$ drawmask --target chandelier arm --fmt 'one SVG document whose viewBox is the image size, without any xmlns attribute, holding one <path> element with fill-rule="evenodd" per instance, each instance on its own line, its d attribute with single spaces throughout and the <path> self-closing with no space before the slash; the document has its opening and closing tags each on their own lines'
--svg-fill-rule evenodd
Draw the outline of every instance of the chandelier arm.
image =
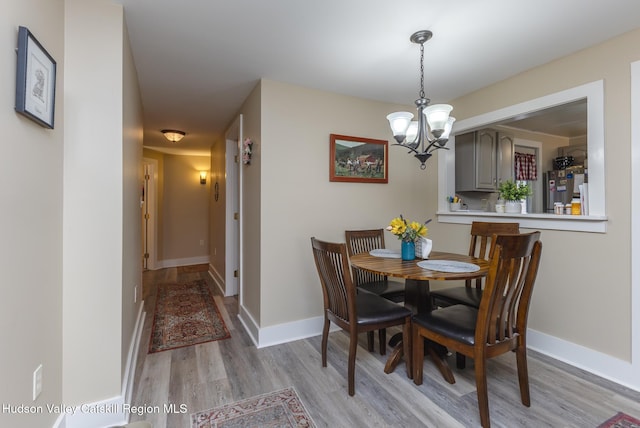
<svg viewBox="0 0 640 428">
<path fill-rule="evenodd" d="M 404 143 L 393 143 L 392 146 L 398 146 L 403 147 L 409 150 L 408 154 L 409 153 L 416 153 L 416 154 L 420 153 L 419 151 L 412 147 Z"/>
<path fill-rule="evenodd" d="M 434 151 L 442 149 L 447 150 L 449 150 L 449 147 L 441 146 L 439 143 L 439 141 L 441 140 L 437 139 L 431 142 L 427 148 L 427 152 L 430 153 L 434 152 Z"/>
</svg>

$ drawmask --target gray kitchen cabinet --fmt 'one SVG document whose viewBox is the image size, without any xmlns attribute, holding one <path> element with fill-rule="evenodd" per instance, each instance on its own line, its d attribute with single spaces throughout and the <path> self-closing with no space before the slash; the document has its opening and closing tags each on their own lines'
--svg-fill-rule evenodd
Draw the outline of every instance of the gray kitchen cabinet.
<svg viewBox="0 0 640 428">
<path fill-rule="evenodd" d="M 456 192 L 474 191 L 489 192 L 496 192 L 501 181 L 514 178 L 513 163 L 514 139 L 511 135 L 491 129 L 484 129 L 455 136 Z"/>
</svg>

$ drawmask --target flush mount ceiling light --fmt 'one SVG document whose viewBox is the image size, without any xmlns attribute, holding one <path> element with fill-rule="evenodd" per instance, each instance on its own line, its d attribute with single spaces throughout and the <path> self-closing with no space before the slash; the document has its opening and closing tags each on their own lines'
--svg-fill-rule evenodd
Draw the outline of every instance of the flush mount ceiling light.
<svg viewBox="0 0 640 428">
<path fill-rule="evenodd" d="M 177 130 L 171 130 L 168 129 L 160 131 L 164 134 L 165 138 L 171 142 L 175 143 L 180 141 L 186 134 L 185 132 Z"/>
<path fill-rule="evenodd" d="M 410 112 L 399 112 L 391 113 L 387 117 L 395 139 L 398 146 L 407 148 L 421 163 L 420 169 L 426 169 L 425 162 L 432 156 L 432 152 L 439 149 L 448 149 L 445 146 L 448 140 L 455 118 L 448 116 L 453 107 L 446 104 L 438 104 L 429 106 L 430 100 L 425 97 L 424 84 L 424 43 L 433 37 L 432 31 L 422 30 L 415 33 L 410 37 L 410 41 L 420 45 L 420 87 L 419 98 L 415 102 L 418 112 L 418 121 L 412 121 L 414 114 Z"/>
</svg>

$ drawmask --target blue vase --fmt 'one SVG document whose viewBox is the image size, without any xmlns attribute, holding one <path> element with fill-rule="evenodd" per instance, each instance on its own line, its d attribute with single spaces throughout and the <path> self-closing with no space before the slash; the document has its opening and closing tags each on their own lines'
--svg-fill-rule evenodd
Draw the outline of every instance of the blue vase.
<svg viewBox="0 0 640 428">
<path fill-rule="evenodd" d="M 401 256 L 402 260 L 414 260 L 415 258 L 415 242 L 411 241 L 404 241 L 404 239 L 401 243 Z"/>
</svg>

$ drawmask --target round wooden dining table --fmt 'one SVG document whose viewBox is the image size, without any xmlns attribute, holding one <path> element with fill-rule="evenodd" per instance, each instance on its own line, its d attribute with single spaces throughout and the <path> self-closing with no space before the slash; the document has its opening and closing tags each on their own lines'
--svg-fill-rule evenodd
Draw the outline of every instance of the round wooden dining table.
<svg viewBox="0 0 640 428">
<path fill-rule="evenodd" d="M 396 257 L 387 257 L 375 256 L 368 253 L 361 253 L 353 255 L 350 259 L 351 265 L 356 268 L 391 277 L 405 278 L 405 296 L 404 305 L 415 314 L 432 310 L 429 281 L 434 280 L 440 281 L 463 280 L 473 279 L 486 276 L 489 269 L 489 261 L 471 256 L 453 253 L 433 251 L 429 256 L 428 260 L 439 261 L 450 261 L 466 263 L 478 266 L 479 269 L 472 271 L 456 272 L 426 269 L 417 265 L 424 259 L 417 258 L 411 261 L 406 261 Z M 427 351 L 445 379 L 451 383 L 455 382 L 450 368 L 445 360 L 445 356 L 433 346 L 428 346 Z M 396 366 L 402 360 L 403 352 L 402 341 L 392 338 L 391 341 L 394 345 L 394 350 L 390 355 L 385 366 L 385 373 L 393 372 Z"/>
</svg>

